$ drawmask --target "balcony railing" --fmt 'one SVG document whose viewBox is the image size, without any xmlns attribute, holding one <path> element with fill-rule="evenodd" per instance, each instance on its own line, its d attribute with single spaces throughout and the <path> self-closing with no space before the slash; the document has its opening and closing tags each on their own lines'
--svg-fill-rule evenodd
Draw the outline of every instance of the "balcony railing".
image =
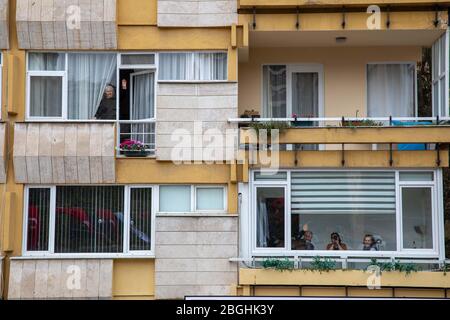
<svg viewBox="0 0 450 320">
<path fill-rule="evenodd" d="M 156 122 L 153 118 L 152 120 L 120 120 L 117 127 L 118 131 L 117 156 L 135 157 L 151 157 L 155 156 L 156 147 L 155 146 L 155 140 Z"/>
</svg>

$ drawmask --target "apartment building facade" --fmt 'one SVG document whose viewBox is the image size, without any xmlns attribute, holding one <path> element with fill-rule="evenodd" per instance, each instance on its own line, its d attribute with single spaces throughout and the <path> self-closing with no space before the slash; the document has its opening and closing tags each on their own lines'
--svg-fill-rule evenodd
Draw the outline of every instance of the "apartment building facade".
<svg viewBox="0 0 450 320">
<path fill-rule="evenodd" d="M 448 3 L 444 1 L 407 0 L 375 3 L 368 1 L 322 1 L 208 0 L 188 1 L 156 0 L 0 0 L 1 96 L 0 146 L 2 293 L 4 299 L 181 299 L 187 296 L 246 296 L 251 295 L 425 297 L 448 297 L 450 280 L 446 275 L 446 226 L 444 190 L 448 177 L 450 132 L 449 93 Z M 364 271 L 372 259 L 398 269 L 377 274 Z M 321 261 L 332 262 L 336 270 L 325 273 L 314 272 Z M 398 266 L 419 266 L 423 270 L 406 274 Z M 279 129 L 270 133 L 267 143 L 264 129 Z M 283 264 L 290 272 L 273 270 Z M 382 288 L 368 289 L 372 280 Z"/>
</svg>

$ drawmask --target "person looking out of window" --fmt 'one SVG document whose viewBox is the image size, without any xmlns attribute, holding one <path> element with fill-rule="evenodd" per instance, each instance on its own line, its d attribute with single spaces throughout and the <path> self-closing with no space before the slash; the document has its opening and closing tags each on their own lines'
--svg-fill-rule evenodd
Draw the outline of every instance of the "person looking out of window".
<svg viewBox="0 0 450 320">
<path fill-rule="evenodd" d="M 96 120 L 97 119 L 106 120 L 112 120 L 116 119 L 116 95 L 114 86 L 110 84 L 108 84 L 105 88 L 103 96 L 103 99 L 102 99 L 95 115 Z"/>
</svg>

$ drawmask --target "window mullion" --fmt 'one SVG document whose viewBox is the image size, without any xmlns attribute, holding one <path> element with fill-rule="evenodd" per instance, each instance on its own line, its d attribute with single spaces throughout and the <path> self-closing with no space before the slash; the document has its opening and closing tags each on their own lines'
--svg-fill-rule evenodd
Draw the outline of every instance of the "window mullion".
<svg viewBox="0 0 450 320">
<path fill-rule="evenodd" d="M 55 245 L 56 215 L 56 186 L 54 186 L 50 188 L 50 214 L 49 225 L 50 223 L 49 230 L 49 252 L 53 254 L 54 252 L 55 254 Z"/>
</svg>

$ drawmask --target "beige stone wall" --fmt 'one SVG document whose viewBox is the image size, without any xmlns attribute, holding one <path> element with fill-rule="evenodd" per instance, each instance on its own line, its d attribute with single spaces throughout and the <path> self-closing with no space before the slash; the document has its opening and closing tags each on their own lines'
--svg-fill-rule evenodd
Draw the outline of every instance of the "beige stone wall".
<svg viewBox="0 0 450 320">
<path fill-rule="evenodd" d="M 238 21 L 237 10 L 237 0 L 158 0 L 158 26 L 163 27 L 209 27 L 230 26 Z"/>
<path fill-rule="evenodd" d="M 0 49 L 9 49 L 9 11 L 8 0 L 0 0 Z"/>
<path fill-rule="evenodd" d="M 156 220 L 156 227 L 155 298 L 160 299 L 181 299 L 188 295 L 230 295 L 230 287 L 237 282 L 237 265 L 228 260 L 238 255 L 238 219 L 234 216 L 207 217 L 203 216 L 184 216 L 170 217 L 158 216 Z"/>
<path fill-rule="evenodd" d="M 117 49 L 116 1 L 117 0 L 98 0 L 94 1 L 86 0 L 17 0 L 17 8 L 16 13 L 18 42 L 20 49 Z"/>
<path fill-rule="evenodd" d="M 113 267 L 113 260 L 50 260 L 40 259 L 38 260 L 12 260 L 10 266 L 10 271 L 8 295 L 8 299 L 108 299 L 112 298 Z M 80 282 L 73 281 L 74 277 L 79 275 Z"/>
<path fill-rule="evenodd" d="M 228 118 L 237 118 L 237 83 L 160 83 L 158 88 L 157 99 L 156 153 L 158 160 L 166 160 L 187 161 L 194 160 L 215 161 L 230 160 L 234 158 L 235 149 L 231 142 L 237 142 L 237 125 L 228 123 Z M 180 145 L 181 139 L 177 140 L 173 133 L 180 134 L 180 137 L 192 142 L 190 149 L 187 144 Z M 227 146 L 226 139 L 230 141 Z M 220 139 L 214 135 L 220 135 Z"/>
<path fill-rule="evenodd" d="M 15 179 L 16 183 L 49 184 L 64 184 L 115 183 L 115 128 L 113 124 L 86 123 L 82 124 L 34 123 L 15 123 L 15 135 L 13 152 Z"/>
<path fill-rule="evenodd" d="M 6 124 L 4 123 L 0 123 L 0 183 L 5 183 L 6 181 L 6 148 L 5 143 L 6 145 Z"/>
</svg>

